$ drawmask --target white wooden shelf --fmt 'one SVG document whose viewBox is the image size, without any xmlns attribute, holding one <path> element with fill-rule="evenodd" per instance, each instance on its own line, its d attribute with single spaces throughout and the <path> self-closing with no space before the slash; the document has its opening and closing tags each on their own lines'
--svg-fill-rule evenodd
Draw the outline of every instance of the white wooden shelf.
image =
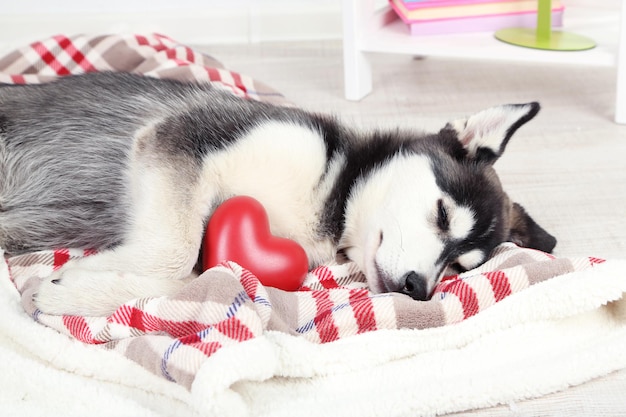
<svg viewBox="0 0 626 417">
<path fill-rule="evenodd" d="M 513 46 L 496 40 L 491 32 L 422 36 L 410 36 L 408 26 L 401 21 L 389 7 L 377 8 L 375 0 L 344 0 L 344 74 L 346 98 L 350 100 L 360 100 L 372 91 L 371 70 L 366 53 L 377 52 L 472 59 L 501 60 L 618 67 L 617 96 L 615 120 L 619 123 L 626 123 L 626 64 L 622 61 L 626 61 L 626 30 L 619 31 L 620 19 L 626 22 L 626 1 L 623 2 L 621 11 L 614 8 L 602 7 L 587 7 L 566 3 L 565 30 L 590 37 L 599 44 L 592 50 L 575 52 L 553 52 Z"/>
</svg>

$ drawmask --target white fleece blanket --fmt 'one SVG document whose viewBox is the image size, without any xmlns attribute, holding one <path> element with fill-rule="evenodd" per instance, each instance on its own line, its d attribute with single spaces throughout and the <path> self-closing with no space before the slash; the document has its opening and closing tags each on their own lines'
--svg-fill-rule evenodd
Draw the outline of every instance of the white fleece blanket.
<svg viewBox="0 0 626 417">
<path fill-rule="evenodd" d="M 507 403 L 550 393 L 626 367 L 626 303 L 623 298 L 626 287 L 626 261 L 614 260 L 542 281 L 509 296 L 480 313 L 457 324 L 419 330 L 377 330 L 321 345 L 280 331 L 268 331 L 251 340 L 218 351 L 202 364 L 190 389 L 155 375 L 117 352 L 82 343 L 36 322 L 25 312 L 18 293 L 11 280 L 5 263 L 0 263 L 0 352 L 3 365 L 0 374 L 0 414 L 4 416 L 85 416 L 249 415 L 254 416 L 352 416 L 433 415 Z"/>
</svg>

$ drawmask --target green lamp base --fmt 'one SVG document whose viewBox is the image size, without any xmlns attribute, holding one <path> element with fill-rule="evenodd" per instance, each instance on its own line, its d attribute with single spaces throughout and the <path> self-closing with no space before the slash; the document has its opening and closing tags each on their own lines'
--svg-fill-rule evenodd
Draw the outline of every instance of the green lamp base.
<svg viewBox="0 0 626 417">
<path fill-rule="evenodd" d="M 548 36 L 538 36 L 537 30 L 533 28 L 509 28 L 499 30 L 495 33 L 495 37 L 499 40 L 514 45 L 537 49 L 560 51 L 578 51 L 591 49 L 595 47 L 596 43 L 592 40 L 586 37 L 568 32 L 556 31 L 549 32 Z"/>
</svg>

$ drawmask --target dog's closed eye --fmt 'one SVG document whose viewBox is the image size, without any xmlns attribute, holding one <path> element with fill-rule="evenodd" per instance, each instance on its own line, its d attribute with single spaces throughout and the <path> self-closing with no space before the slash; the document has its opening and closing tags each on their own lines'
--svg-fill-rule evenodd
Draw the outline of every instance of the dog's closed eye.
<svg viewBox="0 0 626 417">
<path fill-rule="evenodd" d="M 454 262 L 449 265 L 449 267 L 450 269 L 459 274 L 467 271 L 468 269 L 463 266 L 459 263 L 458 262 Z"/>
<path fill-rule="evenodd" d="M 448 214 L 448 212 L 442 199 L 437 200 L 437 226 L 441 232 L 448 232 L 450 225 L 450 220 Z"/>
</svg>

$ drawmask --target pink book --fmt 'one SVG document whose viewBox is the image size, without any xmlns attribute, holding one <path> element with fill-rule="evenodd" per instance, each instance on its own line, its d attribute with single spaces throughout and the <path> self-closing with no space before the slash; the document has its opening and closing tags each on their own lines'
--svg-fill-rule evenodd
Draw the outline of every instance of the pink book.
<svg viewBox="0 0 626 417">
<path fill-rule="evenodd" d="M 400 17 L 407 23 L 429 20 L 472 17 L 477 16 L 495 15 L 519 13 L 536 12 L 538 7 L 538 1 L 534 0 L 496 1 L 482 2 L 453 6 L 428 7 L 415 9 L 407 9 L 403 0 L 389 0 L 389 2 Z M 562 6 L 561 0 L 552 0 L 552 10 Z"/>
<path fill-rule="evenodd" d="M 405 8 L 410 10 L 424 8 L 440 7 L 457 6 L 461 6 L 480 3 L 509 2 L 516 1 L 515 0 L 402 0 Z"/>
<path fill-rule="evenodd" d="M 435 35 L 461 33 L 484 32 L 492 32 L 501 29 L 512 27 L 536 27 L 537 21 L 537 12 L 496 15 L 478 16 L 463 18 L 428 20 L 410 23 L 409 27 L 411 35 Z M 552 10 L 552 17 L 551 22 L 553 27 L 561 27 L 564 7 Z"/>
</svg>

